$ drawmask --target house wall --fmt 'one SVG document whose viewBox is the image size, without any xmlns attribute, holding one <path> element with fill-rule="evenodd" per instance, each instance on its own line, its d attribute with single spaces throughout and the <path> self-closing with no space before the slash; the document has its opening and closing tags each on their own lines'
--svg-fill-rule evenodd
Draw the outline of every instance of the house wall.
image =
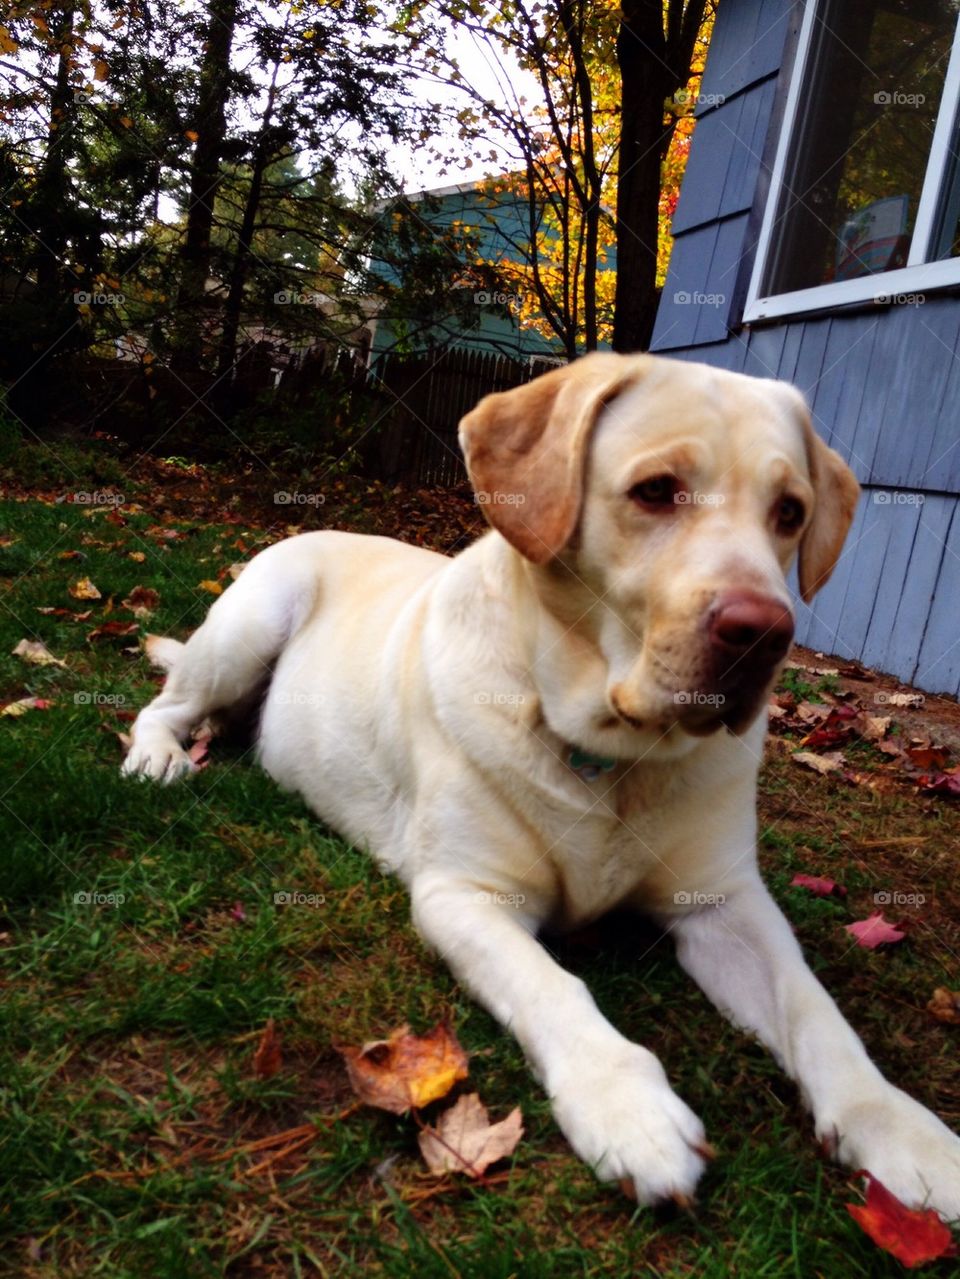
<svg viewBox="0 0 960 1279">
<path fill-rule="evenodd" d="M 855 522 L 834 577 L 809 608 L 798 602 L 798 640 L 819 650 L 860 660 L 932 692 L 960 692 L 960 378 L 960 299 L 931 292 L 923 305 L 852 310 L 746 328 L 739 323 L 780 123 L 780 111 L 802 7 L 788 0 L 721 0 L 701 93 L 708 102 L 720 95 L 724 101 L 701 108 L 674 223 L 675 244 L 652 343 L 653 351 L 756 375 L 788 379 L 806 393 L 818 432 L 847 459 L 865 488 Z"/>
</svg>

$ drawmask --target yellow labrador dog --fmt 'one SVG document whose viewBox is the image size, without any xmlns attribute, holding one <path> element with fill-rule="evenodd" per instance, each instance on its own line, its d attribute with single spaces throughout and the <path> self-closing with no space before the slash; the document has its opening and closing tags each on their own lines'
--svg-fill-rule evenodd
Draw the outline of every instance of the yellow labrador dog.
<svg viewBox="0 0 960 1279">
<path fill-rule="evenodd" d="M 762 1039 L 802 1089 L 819 1133 L 848 1167 L 868 1169 L 908 1205 L 930 1204 L 949 1218 L 960 1216 L 960 1141 L 931 1113 L 885 1080 L 803 959 L 793 933 L 761 882 L 755 860 L 755 794 L 768 694 L 792 638 L 793 623 L 785 575 L 797 555 L 801 593 L 808 601 L 834 568 L 857 502 L 858 486 L 848 467 L 814 435 L 801 395 L 788 385 L 655 357 L 594 354 L 517 389 L 487 397 L 462 422 L 461 439 L 472 481 L 492 529 L 455 559 L 381 538 L 326 531 L 301 535 L 267 549 L 252 561 L 184 646 L 161 640 L 172 669 L 163 692 L 138 716 L 124 770 L 166 781 L 192 769 L 182 744 L 204 716 L 242 702 L 270 676 L 258 733 L 261 763 L 282 786 L 299 791 L 318 815 L 401 876 L 410 888 L 415 925 L 463 983 L 519 1040 L 572 1147 L 605 1179 L 630 1179 L 641 1202 L 691 1197 L 710 1151 L 700 1120 L 672 1088 L 657 1057 L 624 1037 L 602 1016 L 582 982 L 561 969 L 536 938 L 541 926 L 575 928 L 617 905 L 636 905 L 674 934 L 680 962 L 724 1013 Z"/>
</svg>

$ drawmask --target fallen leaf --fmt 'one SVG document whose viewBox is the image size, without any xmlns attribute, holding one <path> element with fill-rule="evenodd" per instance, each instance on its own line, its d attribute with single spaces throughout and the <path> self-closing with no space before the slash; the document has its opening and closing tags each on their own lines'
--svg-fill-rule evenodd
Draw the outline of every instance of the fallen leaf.
<svg viewBox="0 0 960 1279">
<path fill-rule="evenodd" d="M 222 594 L 224 587 L 216 580 L 207 579 L 198 583 L 198 588 L 206 591 L 212 594 L 217 595 Z"/>
<path fill-rule="evenodd" d="M 944 769 L 950 754 L 949 748 L 945 746 L 924 745 L 907 747 L 906 754 L 913 765 L 917 768 L 925 772 L 929 770 L 940 771 Z"/>
<path fill-rule="evenodd" d="M 91 600 L 96 600 L 102 598 L 101 593 L 89 578 L 81 578 L 69 588 L 69 594 L 76 599 Z"/>
<path fill-rule="evenodd" d="M 935 1211 L 928 1209 L 909 1209 L 868 1172 L 859 1174 L 867 1179 L 866 1200 L 864 1205 L 846 1204 L 846 1208 L 855 1221 L 878 1246 L 896 1258 L 907 1268 L 914 1268 L 944 1256 L 954 1256 L 958 1253 L 950 1230 Z"/>
<path fill-rule="evenodd" d="M 89 620 L 92 614 L 92 610 L 86 610 L 82 612 L 78 612 L 62 607 L 41 607 L 37 606 L 37 611 L 43 615 L 64 616 L 69 617 L 72 621 L 81 622 Z"/>
<path fill-rule="evenodd" d="M 57 557 L 62 560 L 68 560 L 81 559 L 85 558 L 84 553 L 77 549 L 73 549 L 60 552 Z"/>
<path fill-rule="evenodd" d="M 239 923 L 246 922 L 246 914 L 242 904 L 238 901 L 232 905 L 229 913 L 234 920 Z"/>
<path fill-rule="evenodd" d="M 104 639 L 126 638 L 136 633 L 139 628 L 139 623 L 114 620 L 104 622 L 99 626 L 89 632 L 86 637 L 88 642 Z"/>
<path fill-rule="evenodd" d="M 856 711 L 850 706 L 836 706 L 831 708 L 826 718 L 801 740 L 800 745 L 812 748 L 838 745 L 848 740 L 855 733 L 855 727 L 852 722 L 856 717 Z"/>
<path fill-rule="evenodd" d="M 134 613 L 140 619 L 148 618 L 157 607 L 159 603 L 159 593 L 153 588 L 138 585 L 133 588 L 128 596 L 122 600 L 122 605 Z"/>
<path fill-rule="evenodd" d="M 800 702 L 796 707 L 795 713 L 799 719 L 806 723 L 819 723 L 828 715 L 831 708 L 823 703 Z"/>
<path fill-rule="evenodd" d="M 145 562 L 146 556 L 144 552 L 140 551 L 129 551 L 127 557 L 136 562 L 141 563 Z"/>
<path fill-rule="evenodd" d="M 922 775 L 916 779 L 917 785 L 924 793 L 933 794 L 941 794 L 960 797 L 960 764 L 952 769 L 931 775 Z"/>
<path fill-rule="evenodd" d="M 778 704 L 776 700 L 771 700 L 768 704 L 768 717 L 773 720 L 777 720 L 785 718 L 789 712 L 786 709 Z"/>
<path fill-rule="evenodd" d="M 951 991 L 943 986 L 935 989 L 931 998 L 926 1005 L 928 1011 L 939 1021 L 952 1024 L 960 1024 L 960 992 Z"/>
<path fill-rule="evenodd" d="M 226 571 L 231 580 L 236 580 L 246 566 L 246 562 L 234 562 L 228 566 Z"/>
<path fill-rule="evenodd" d="M 799 886 L 807 889 L 818 896 L 846 896 L 847 889 L 840 885 L 830 878 L 800 874 L 796 874 L 791 881 L 791 886 Z"/>
<path fill-rule="evenodd" d="M 890 727 L 892 720 L 892 716 L 878 716 L 864 715 L 863 737 L 869 741 L 878 742 L 884 739 Z"/>
<path fill-rule="evenodd" d="M 866 919 L 845 925 L 845 930 L 852 935 L 861 947 L 872 949 L 884 944 L 892 944 L 903 940 L 906 934 L 886 921 L 881 911 L 876 911 Z"/>
<path fill-rule="evenodd" d="M 270 1018 L 267 1022 L 254 1055 L 253 1062 L 253 1070 L 256 1078 L 264 1080 L 274 1077 L 282 1068 L 282 1054 L 279 1037 L 276 1032 L 274 1019 Z"/>
<path fill-rule="evenodd" d="M 41 641 L 24 639 L 19 641 L 12 651 L 12 655 L 17 656 L 28 663 L 43 666 L 53 665 L 65 667 L 66 663 L 53 655 Z"/>
<path fill-rule="evenodd" d="M 461 1172 L 475 1178 L 481 1176 L 491 1164 L 512 1154 L 523 1135 L 522 1115 L 518 1106 L 504 1120 L 491 1125 L 488 1112 L 477 1094 L 460 1096 L 455 1104 L 441 1114 L 435 1126 L 427 1126 L 418 1135 L 420 1150 L 430 1171 L 438 1176 L 448 1172 Z"/>
<path fill-rule="evenodd" d="M 33 697 L 25 697 L 0 706 L 0 716 L 7 717 L 18 717 L 26 713 L 30 710 L 45 710 L 50 708 L 53 704 L 50 700 Z"/>
<path fill-rule="evenodd" d="M 398 1114 L 423 1106 L 446 1095 L 456 1082 L 468 1076 L 467 1057 L 446 1023 L 442 1022 L 422 1036 L 412 1035 L 407 1024 L 397 1028 L 384 1040 L 369 1042 L 361 1047 L 334 1045 L 344 1059 L 353 1089 L 364 1103 Z"/>
<path fill-rule="evenodd" d="M 824 775 L 839 771 L 843 766 L 845 762 L 842 752 L 833 752 L 828 754 L 818 755 L 809 751 L 801 751 L 792 756 L 794 762 Z"/>
</svg>

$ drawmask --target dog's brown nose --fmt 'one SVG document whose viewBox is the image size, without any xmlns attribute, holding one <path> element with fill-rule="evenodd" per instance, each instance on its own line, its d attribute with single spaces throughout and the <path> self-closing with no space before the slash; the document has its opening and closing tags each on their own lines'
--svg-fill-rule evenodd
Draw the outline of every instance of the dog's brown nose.
<svg viewBox="0 0 960 1279">
<path fill-rule="evenodd" d="M 772 666 L 785 655 L 793 638 L 794 620 L 790 610 L 778 600 L 749 591 L 743 590 L 724 593 L 716 600 L 709 624 L 710 643 L 717 656 L 732 659 L 747 657 L 754 661 Z"/>
</svg>

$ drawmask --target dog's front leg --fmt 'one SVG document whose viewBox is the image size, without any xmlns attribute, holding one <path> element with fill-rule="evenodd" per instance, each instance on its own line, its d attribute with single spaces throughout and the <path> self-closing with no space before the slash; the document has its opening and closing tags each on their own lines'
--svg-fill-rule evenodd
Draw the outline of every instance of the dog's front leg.
<svg viewBox="0 0 960 1279">
<path fill-rule="evenodd" d="M 460 982 L 516 1037 L 550 1097 L 557 1122 L 577 1154 L 592 1166 L 602 1180 L 629 1179 L 641 1203 L 671 1198 L 689 1200 L 704 1166 L 705 1138 L 701 1122 L 671 1088 L 660 1063 L 650 1051 L 625 1039 L 600 1013 L 583 983 L 558 965 L 536 939 L 537 919 L 515 904 L 515 896 L 444 874 L 430 873 L 416 877 L 412 889 L 414 923 L 426 941 L 436 949 Z"/>
<path fill-rule="evenodd" d="M 740 1026 L 755 1033 L 800 1086 L 821 1137 L 850 1168 L 868 1170 L 902 1200 L 911 1205 L 929 1204 L 949 1219 L 960 1217 L 960 1140 L 935 1115 L 884 1079 L 838 1008 L 808 968 L 790 927 L 757 875 L 729 892 L 720 905 L 704 908 L 670 921 L 680 961 L 720 1010 Z"/>
</svg>

